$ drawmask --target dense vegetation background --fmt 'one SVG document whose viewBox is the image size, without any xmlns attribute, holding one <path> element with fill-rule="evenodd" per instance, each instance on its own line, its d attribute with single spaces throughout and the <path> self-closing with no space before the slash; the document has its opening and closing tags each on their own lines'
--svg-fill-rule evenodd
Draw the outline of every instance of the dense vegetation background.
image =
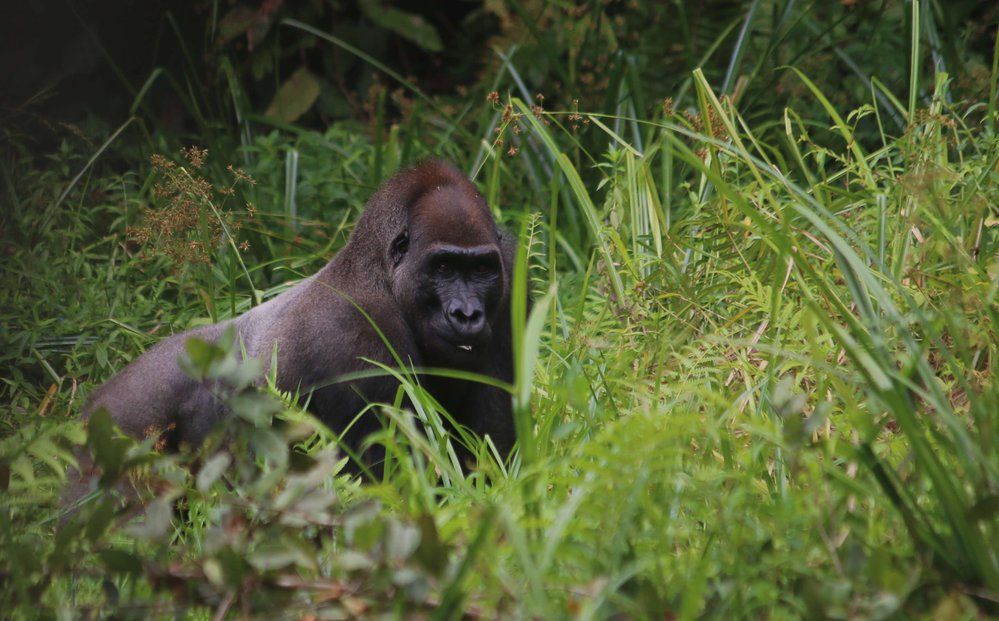
<svg viewBox="0 0 999 621">
<path fill-rule="evenodd" d="M 972 0 L 701 0 L 697 2 L 484 0 L 408 1 L 51 2 L 4 7 L 0 37 L 0 607 L 13 618 L 391 617 L 977 619 L 999 615 L 999 384 L 997 377 L 999 262 L 998 5 Z M 320 268 L 344 242 L 367 196 L 395 170 L 427 156 L 449 158 L 474 178 L 501 221 L 521 235 L 519 295 L 535 299 L 529 321 L 516 325 L 517 377 L 510 389 L 521 434 L 518 452 L 504 464 L 480 438 L 446 436 L 439 408 L 402 369 L 400 400 L 380 407 L 390 464 L 381 480 L 344 476 L 336 438 L 295 406 L 293 396 L 251 386 L 254 368 L 225 362 L 232 345 L 193 345 L 183 363 L 188 373 L 224 379 L 235 418 L 197 453 L 167 456 L 121 437 L 102 416 L 84 430 L 76 420 L 88 392 L 164 335 L 237 314 Z M 60 519 L 59 495 L 79 444 L 93 452 L 104 473 L 101 487 L 72 518 Z M 481 456 L 478 471 L 462 474 L 452 447 L 460 442 Z M 127 479 L 139 496 L 118 494 Z"/>
</svg>

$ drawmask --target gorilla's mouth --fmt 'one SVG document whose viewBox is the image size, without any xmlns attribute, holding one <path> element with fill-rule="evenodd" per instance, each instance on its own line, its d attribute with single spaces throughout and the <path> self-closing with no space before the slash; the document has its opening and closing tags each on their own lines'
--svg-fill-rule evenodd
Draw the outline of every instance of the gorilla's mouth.
<svg viewBox="0 0 999 621">
<path fill-rule="evenodd" d="M 439 340 L 440 346 L 455 352 L 455 355 L 467 356 L 467 355 L 481 352 L 485 343 L 489 341 L 488 330 L 484 329 L 476 334 L 461 333 L 455 330 L 450 324 L 445 323 L 442 325 L 435 326 L 435 335 Z M 454 350 L 460 350 L 460 354 Z"/>
</svg>

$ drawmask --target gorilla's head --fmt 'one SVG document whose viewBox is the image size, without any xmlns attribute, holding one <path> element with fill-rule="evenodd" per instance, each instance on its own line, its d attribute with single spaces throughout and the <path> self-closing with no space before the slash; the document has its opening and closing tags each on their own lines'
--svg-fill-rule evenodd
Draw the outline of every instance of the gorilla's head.
<svg viewBox="0 0 999 621">
<path fill-rule="evenodd" d="M 391 267 L 391 286 L 395 297 L 412 330 L 425 362 L 430 365 L 475 370 L 485 358 L 492 340 L 493 327 L 508 291 L 509 266 L 505 266 L 499 232 L 484 200 L 470 183 L 462 178 L 460 183 L 433 186 L 410 205 L 408 221 L 392 240 L 388 250 Z"/>
</svg>

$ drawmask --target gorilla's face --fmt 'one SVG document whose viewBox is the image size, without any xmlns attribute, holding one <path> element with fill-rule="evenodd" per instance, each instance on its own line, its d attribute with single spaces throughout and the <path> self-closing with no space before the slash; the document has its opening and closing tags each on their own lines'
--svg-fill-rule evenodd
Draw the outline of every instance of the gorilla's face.
<svg viewBox="0 0 999 621">
<path fill-rule="evenodd" d="M 506 290 L 506 278 L 495 225 L 487 211 L 456 192 L 436 192 L 421 202 L 411 223 L 412 230 L 402 232 L 396 238 L 390 251 L 395 268 L 393 272 L 393 291 L 413 331 L 422 354 L 427 364 L 474 370 L 484 358 L 491 343 L 494 322 Z"/>
</svg>

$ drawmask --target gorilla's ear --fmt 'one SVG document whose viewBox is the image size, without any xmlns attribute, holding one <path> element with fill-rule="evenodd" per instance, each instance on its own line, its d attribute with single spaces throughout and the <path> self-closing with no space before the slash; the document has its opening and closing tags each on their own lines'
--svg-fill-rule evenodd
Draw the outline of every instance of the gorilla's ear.
<svg viewBox="0 0 999 621">
<path fill-rule="evenodd" d="M 391 245 L 390 252 L 391 258 L 394 266 L 398 266 L 408 249 L 409 245 L 409 240 L 408 231 L 404 229 L 393 241 Z"/>
</svg>

